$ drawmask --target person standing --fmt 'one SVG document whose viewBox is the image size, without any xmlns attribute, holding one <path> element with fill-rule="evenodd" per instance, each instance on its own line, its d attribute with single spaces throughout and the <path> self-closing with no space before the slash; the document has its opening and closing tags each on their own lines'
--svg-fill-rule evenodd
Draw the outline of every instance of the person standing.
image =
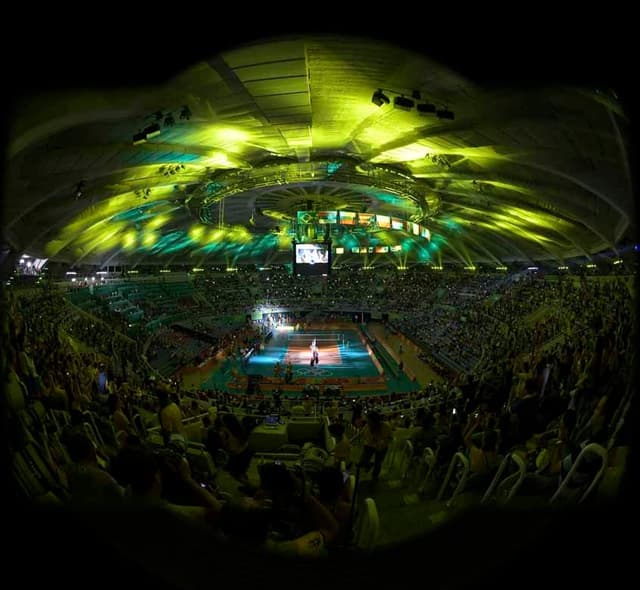
<svg viewBox="0 0 640 590">
<path fill-rule="evenodd" d="M 293 378 L 293 367 L 291 361 L 289 361 L 286 366 L 285 377 L 285 383 L 289 384 L 292 382 Z"/>
<path fill-rule="evenodd" d="M 361 458 L 359 464 L 361 468 L 369 469 L 372 457 L 374 460 L 372 479 L 374 482 L 378 480 L 382 465 L 390 443 L 393 437 L 392 430 L 388 423 L 384 422 L 380 413 L 376 411 L 371 411 L 367 413 L 367 423 L 363 429 L 362 435 L 364 446 Z"/>
<path fill-rule="evenodd" d="M 161 428 L 161 432 L 166 446 L 172 434 L 182 434 L 183 430 L 182 423 L 182 416 L 180 408 L 171 398 L 169 392 L 164 388 L 158 388 L 157 395 L 160 407 L 159 412 L 159 420 Z"/>
</svg>

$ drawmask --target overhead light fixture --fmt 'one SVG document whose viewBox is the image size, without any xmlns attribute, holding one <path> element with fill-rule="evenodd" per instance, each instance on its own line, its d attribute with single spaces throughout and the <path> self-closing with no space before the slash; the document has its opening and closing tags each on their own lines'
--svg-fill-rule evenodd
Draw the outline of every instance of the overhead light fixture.
<svg viewBox="0 0 640 590">
<path fill-rule="evenodd" d="M 377 106 L 380 107 L 384 104 L 390 104 L 390 99 L 382 91 L 382 89 L 379 89 L 373 93 L 371 101 Z"/>
<path fill-rule="evenodd" d="M 191 118 L 192 114 L 188 106 L 184 104 L 180 113 L 179 117 L 182 121 L 184 119 L 188 120 Z"/>
<path fill-rule="evenodd" d="M 145 135 L 147 140 L 157 136 L 161 133 L 161 129 L 159 124 L 155 123 L 145 128 L 144 133 Z"/>
<path fill-rule="evenodd" d="M 443 119 L 454 120 L 455 117 L 453 112 L 445 108 L 443 109 L 436 110 L 436 114 L 438 118 Z"/>
<path fill-rule="evenodd" d="M 395 108 L 407 111 L 412 110 L 415 105 L 414 100 L 410 99 L 403 96 L 396 96 L 394 99 L 394 106 Z"/>
<path fill-rule="evenodd" d="M 416 105 L 416 109 L 419 113 L 426 114 L 435 114 L 436 112 L 436 107 L 434 104 L 426 103 L 419 103 Z"/>
<path fill-rule="evenodd" d="M 146 142 L 147 141 L 147 137 L 145 132 L 139 132 L 133 136 L 133 145 L 138 145 Z"/>
<path fill-rule="evenodd" d="M 83 180 L 78 183 L 78 184 L 75 189 L 75 195 L 74 195 L 76 200 L 81 198 L 83 196 L 83 192 L 86 185 L 85 181 Z"/>
</svg>

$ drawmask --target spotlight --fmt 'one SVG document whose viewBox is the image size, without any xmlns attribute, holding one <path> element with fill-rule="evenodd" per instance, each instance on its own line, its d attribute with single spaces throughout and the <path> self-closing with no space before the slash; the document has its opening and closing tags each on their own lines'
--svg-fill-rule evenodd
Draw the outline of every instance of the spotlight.
<svg viewBox="0 0 640 590">
<path fill-rule="evenodd" d="M 383 93 L 381 89 L 379 89 L 373 93 L 371 101 L 377 106 L 380 107 L 384 104 L 390 104 L 390 99 Z"/>
<path fill-rule="evenodd" d="M 394 98 L 394 107 L 401 110 L 410 111 L 415 105 L 414 101 L 410 99 L 403 96 L 398 96 Z"/>
<path fill-rule="evenodd" d="M 442 119 L 454 120 L 454 113 L 446 108 L 443 109 L 439 110 L 436 111 L 436 113 L 437 117 L 441 119 Z"/>
</svg>

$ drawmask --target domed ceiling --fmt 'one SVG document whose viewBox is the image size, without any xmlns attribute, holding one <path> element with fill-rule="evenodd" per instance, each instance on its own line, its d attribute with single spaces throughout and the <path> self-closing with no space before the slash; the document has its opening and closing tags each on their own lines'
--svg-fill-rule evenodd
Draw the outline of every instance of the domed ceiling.
<svg viewBox="0 0 640 590">
<path fill-rule="evenodd" d="M 6 237 L 16 248 L 35 256 L 77 264 L 135 264 L 279 263 L 291 261 L 291 241 L 331 239 L 336 262 L 367 259 L 367 264 L 511 262 L 555 261 L 614 249 L 629 231 L 634 209 L 628 161 L 628 121 L 614 93 L 605 89 L 557 86 L 511 89 L 482 86 L 417 53 L 381 41 L 331 36 L 300 36 L 249 43 L 193 64 L 162 86 L 61 92 L 32 97 L 20 107 L 10 129 L 4 222 Z M 299 212 L 313 212 L 312 222 L 300 217 Z"/>
</svg>

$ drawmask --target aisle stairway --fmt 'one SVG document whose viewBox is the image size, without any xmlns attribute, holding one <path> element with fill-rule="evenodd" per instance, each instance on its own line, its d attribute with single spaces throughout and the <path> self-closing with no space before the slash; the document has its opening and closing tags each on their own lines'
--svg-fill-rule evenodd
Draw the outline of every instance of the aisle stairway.
<svg viewBox="0 0 640 590">
<path fill-rule="evenodd" d="M 377 322 L 370 322 L 367 327 L 369 332 L 378 340 L 385 343 L 398 355 L 401 344 L 403 349 L 402 358 L 405 367 L 409 369 L 416 377 L 418 384 L 422 387 L 426 386 L 430 381 L 438 382 L 442 382 L 443 380 L 428 363 L 426 363 L 418 357 L 418 351 L 399 336 L 392 334 L 386 330 L 384 324 Z"/>
</svg>

